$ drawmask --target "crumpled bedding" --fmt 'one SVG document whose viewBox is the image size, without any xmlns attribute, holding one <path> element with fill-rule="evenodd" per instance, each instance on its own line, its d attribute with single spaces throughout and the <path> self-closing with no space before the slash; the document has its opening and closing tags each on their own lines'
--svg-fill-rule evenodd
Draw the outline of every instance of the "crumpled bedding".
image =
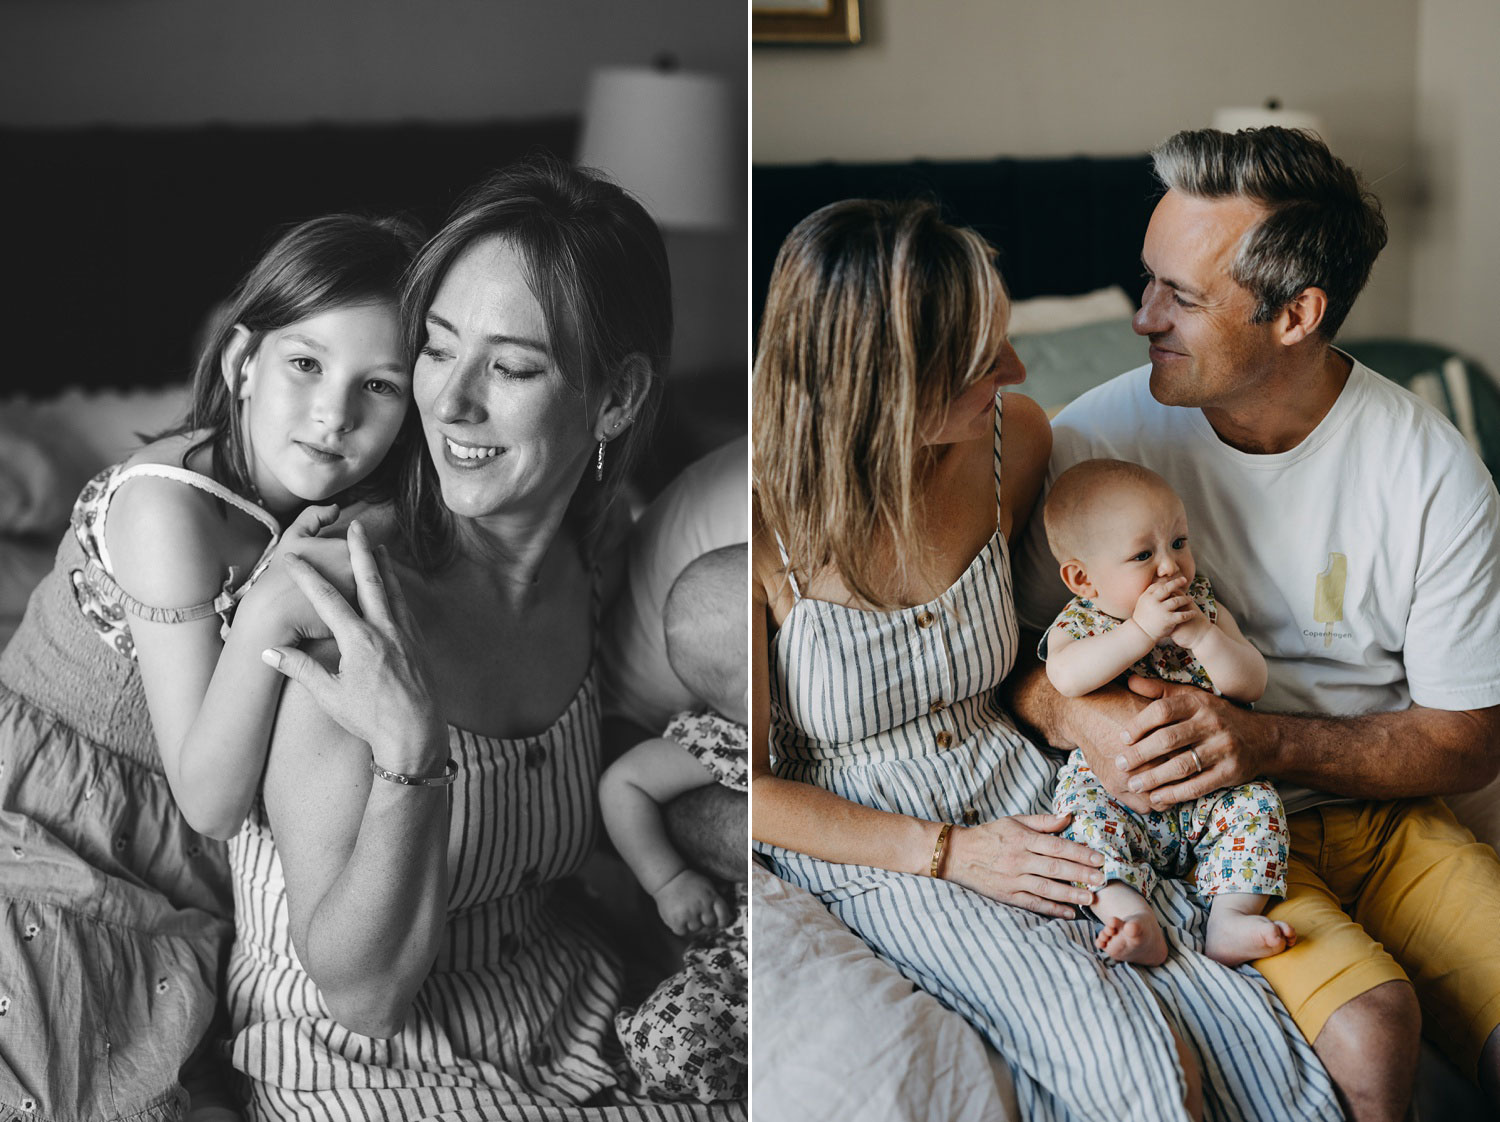
<svg viewBox="0 0 1500 1122">
<path fill-rule="evenodd" d="M 865 1122 L 930 1122 L 933 1118 L 964 1122 L 1017 1122 L 1020 1116 L 1009 1073 L 1002 1061 L 963 1019 L 909 982 L 836 919 L 812 895 L 754 864 L 752 870 L 752 1101 L 754 1118 L 768 1122 L 827 1122 L 853 1118 Z"/>
</svg>

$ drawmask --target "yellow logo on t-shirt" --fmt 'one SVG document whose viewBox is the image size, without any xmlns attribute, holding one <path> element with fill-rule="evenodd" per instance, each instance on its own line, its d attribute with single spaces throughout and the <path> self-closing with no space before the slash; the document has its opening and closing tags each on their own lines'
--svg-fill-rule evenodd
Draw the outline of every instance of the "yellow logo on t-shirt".
<svg viewBox="0 0 1500 1122">
<path fill-rule="evenodd" d="M 1330 553 L 1328 567 L 1316 577 L 1313 613 L 1315 621 L 1325 624 L 1323 646 L 1330 647 L 1332 640 L 1332 624 L 1343 620 L 1343 607 L 1347 570 L 1347 558 L 1341 553 Z"/>
</svg>

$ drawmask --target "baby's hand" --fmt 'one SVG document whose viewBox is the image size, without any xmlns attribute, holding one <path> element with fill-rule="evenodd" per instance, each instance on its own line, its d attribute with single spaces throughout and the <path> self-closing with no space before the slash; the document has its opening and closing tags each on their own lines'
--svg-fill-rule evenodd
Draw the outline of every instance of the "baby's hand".
<svg viewBox="0 0 1500 1122">
<path fill-rule="evenodd" d="M 728 925 L 733 919 L 732 910 L 709 878 L 691 869 L 685 869 L 655 892 L 654 896 L 663 922 L 677 935 L 694 935 Z"/>
<path fill-rule="evenodd" d="M 1186 595 L 1187 580 L 1182 575 L 1153 583 L 1138 598 L 1131 618 L 1157 645 L 1170 636 L 1175 638 L 1174 631 L 1184 624 L 1190 623 L 1195 615 L 1202 618 L 1190 597 Z"/>
<path fill-rule="evenodd" d="M 1171 639 L 1180 647 L 1191 649 L 1202 642 L 1214 629 L 1214 625 L 1198 606 L 1190 597 L 1191 617 L 1172 632 Z"/>
</svg>

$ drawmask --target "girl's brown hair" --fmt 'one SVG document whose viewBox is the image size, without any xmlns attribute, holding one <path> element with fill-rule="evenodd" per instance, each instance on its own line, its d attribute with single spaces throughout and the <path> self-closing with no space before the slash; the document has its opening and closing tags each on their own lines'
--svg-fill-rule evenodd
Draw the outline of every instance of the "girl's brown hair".
<svg viewBox="0 0 1500 1122">
<path fill-rule="evenodd" d="M 977 233 L 945 223 L 931 202 L 850 200 L 826 206 L 800 222 L 783 243 L 773 271 L 761 328 L 753 381 L 754 487 L 758 518 L 783 543 L 791 570 L 804 580 L 825 570 L 837 573 L 851 593 L 878 609 L 890 606 L 892 556 L 899 576 L 920 550 L 917 522 L 921 432 L 943 422 L 948 406 L 963 390 L 993 368 L 1006 338 L 999 311 L 1003 285 L 993 263 L 994 251 Z"/>
<path fill-rule="evenodd" d="M 399 300 L 404 276 L 422 241 L 421 227 L 403 217 L 374 218 L 349 214 L 332 214 L 305 221 L 283 231 L 215 314 L 194 370 L 188 416 L 181 424 L 151 439 L 191 432 L 203 434 L 182 455 L 183 466 L 200 448 L 210 448 L 213 477 L 240 495 L 255 495 L 239 402 L 243 371 L 236 371 L 232 384 L 225 381 L 222 362 L 239 325 L 251 332 L 244 355 L 253 354 L 267 334 L 337 308 Z M 409 407 L 395 442 L 375 471 L 330 501 L 386 500 L 392 496 L 405 451 L 420 446 L 420 428 L 415 408 Z"/>
</svg>

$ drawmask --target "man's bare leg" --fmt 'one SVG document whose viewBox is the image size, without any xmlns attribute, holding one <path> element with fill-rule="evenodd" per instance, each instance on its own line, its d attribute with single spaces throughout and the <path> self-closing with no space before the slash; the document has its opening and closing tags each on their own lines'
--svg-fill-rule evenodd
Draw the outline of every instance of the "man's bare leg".
<svg viewBox="0 0 1500 1122">
<path fill-rule="evenodd" d="M 1410 982 L 1390 980 L 1362 994 L 1333 1012 L 1314 1042 L 1314 1049 L 1332 1078 L 1349 1122 L 1398 1122 L 1406 1116 L 1410 1106 L 1420 1046 L 1420 1009 Z"/>
</svg>

